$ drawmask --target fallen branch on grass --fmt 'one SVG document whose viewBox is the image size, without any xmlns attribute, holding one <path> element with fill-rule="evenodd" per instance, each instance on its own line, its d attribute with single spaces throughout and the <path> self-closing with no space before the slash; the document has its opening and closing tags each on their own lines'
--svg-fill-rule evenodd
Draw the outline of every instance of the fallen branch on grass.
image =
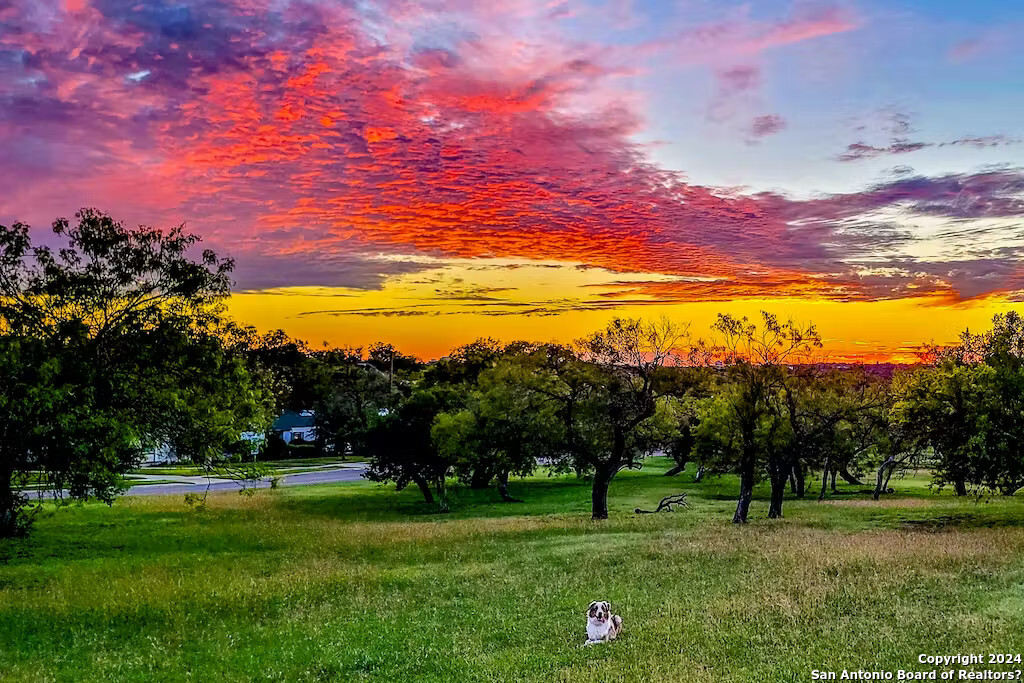
<svg viewBox="0 0 1024 683">
<path fill-rule="evenodd" d="M 636 508 L 634 513 L 641 514 L 652 514 L 663 511 L 675 511 L 673 506 L 680 507 L 689 507 L 686 493 L 678 493 L 663 498 L 655 511 L 649 511 Z"/>
</svg>

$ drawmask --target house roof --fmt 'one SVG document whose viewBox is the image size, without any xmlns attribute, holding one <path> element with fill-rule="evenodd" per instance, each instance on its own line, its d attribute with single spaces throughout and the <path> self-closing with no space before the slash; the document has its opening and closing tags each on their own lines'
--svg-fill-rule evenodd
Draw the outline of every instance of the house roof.
<svg viewBox="0 0 1024 683">
<path fill-rule="evenodd" d="M 285 412 L 273 422 L 271 429 L 275 431 L 286 431 L 301 428 L 306 428 L 314 426 L 314 414 L 310 411 L 302 411 L 301 413 L 289 410 Z"/>
</svg>

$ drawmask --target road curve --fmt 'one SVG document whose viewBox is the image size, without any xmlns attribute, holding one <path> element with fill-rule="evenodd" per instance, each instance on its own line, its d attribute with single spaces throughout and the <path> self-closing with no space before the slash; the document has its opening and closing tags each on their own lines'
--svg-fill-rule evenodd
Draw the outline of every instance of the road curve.
<svg viewBox="0 0 1024 683">
<path fill-rule="evenodd" d="M 236 491 L 242 488 L 238 482 L 216 479 L 209 483 L 204 479 L 195 476 L 198 481 L 192 483 L 188 482 L 153 484 L 136 484 L 124 493 L 124 497 L 146 495 L 183 495 L 187 493 L 198 493 L 224 491 Z M 283 473 L 278 485 L 287 487 L 296 486 L 360 481 L 367 468 L 362 465 L 350 465 L 342 468 L 291 474 Z M 32 499 L 42 498 L 48 499 L 53 497 L 52 492 L 27 492 Z M 270 480 L 263 480 L 254 485 L 258 488 L 270 488 Z M 37 493 L 43 495 L 32 495 Z"/>
</svg>

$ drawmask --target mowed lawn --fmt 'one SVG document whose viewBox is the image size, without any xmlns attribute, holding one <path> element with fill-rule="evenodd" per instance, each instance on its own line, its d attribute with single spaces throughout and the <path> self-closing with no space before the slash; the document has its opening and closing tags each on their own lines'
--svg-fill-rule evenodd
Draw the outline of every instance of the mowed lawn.
<svg viewBox="0 0 1024 683">
<path fill-rule="evenodd" d="M 900 493 L 876 503 L 849 485 L 829 502 L 787 500 L 785 520 L 766 520 L 765 490 L 753 504 L 754 520 L 744 528 L 729 524 L 736 484 L 730 477 L 695 485 L 691 471 L 673 479 L 661 476 L 668 462 L 652 459 L 643 471 L 623 473 L 612 485 L 610 521 L 589 521 L 589 486 L 573 477 L 534 478 L 511 487 L 527 503 L 501 504 L 493 491 L 454 490 L 451 515 L 429 514 L 416 493 L 365 483 L 261 491 L 252 497 L 212 493 L 206 510 L 191 510 L 179 496 L 122 499 L 112 508 L 92 504 L 46 513 L 29 539 L 0 542 L 0 680 L 223 681 L 521 681 L 806 681 L 812 669 L 920 669 L 919 653 L 1024 652 L 1024 501 L 1021 497 L 974 502 L 928 491 L 925 479 L 893 481 Z M 591 599 L 609 599 L 626 622 L 619 642 L 584 649 L 583 611 Z M 691 510 L 634 516 L 633 507 L 653 507 L 663 495 L 682 490 L 691 494 Z"/>
</svg>

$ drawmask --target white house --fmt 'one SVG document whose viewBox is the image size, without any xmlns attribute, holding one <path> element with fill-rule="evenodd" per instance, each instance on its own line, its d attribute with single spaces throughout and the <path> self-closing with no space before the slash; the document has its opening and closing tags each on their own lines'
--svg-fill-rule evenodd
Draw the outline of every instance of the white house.
<svg viewBox="0 0 1024 683">
<path fill-rule="evenodd" d="M 291 411 L 286 411 L 278 418 L 274 422 L 271 427 L 272 432 L 280 436 L 285 443 L 311 443 L 316 440 L 317 432 L 315 425 L 315 412 L 307 409 L 299 412 Z"/>
</svg>

